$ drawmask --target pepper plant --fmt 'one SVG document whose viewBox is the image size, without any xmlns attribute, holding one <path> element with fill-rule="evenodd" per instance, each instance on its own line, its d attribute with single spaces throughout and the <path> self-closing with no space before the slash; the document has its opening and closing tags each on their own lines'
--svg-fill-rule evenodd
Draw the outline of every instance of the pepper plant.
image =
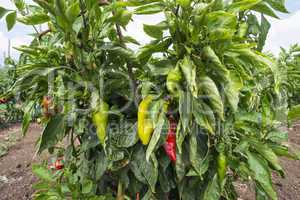
<svg viewBox="0 0 300 200">
<path fill-rule="evenodd" d="M 203 199 L 207 200 L 226 199 L 238 199 L 232 182 L 239 180 L 254 183 L 257 199 L 278 199 L 270 177 L 273 171 L 284 177 L 284 172 L 278 160 L 279 156 L 299 159 L 283 142 L 287 141 L 287 133 L 280 130 L 278 108 L 282 107 L 285 99 L 282 95 L 283 74 L 274 60 L 261 52 L 270 26 L 265 16 L 277 17 L 275 11 L 286 12 L 284 1 L 262 0 L 130 0 L 126 1 L 86 0 L 34 0 L 34 6 L 16 1 L 18 10 L 17 21 L 32 27 L 47 22 L 48 30 L 36 33 L 31 45 L 18 47 L 21 56 L 17 69 L 18 79 L 6 96 L 21 92 L 25 93 L 23 131 L 25 135 L 34 109 L 38 104 L 42 106 L 42 121 L 44 128 L 38 142 L 38 153 L 45 151 L 64 157 L 64 168 L 53 173 L 43 166 L 34 166 L 33 171 L 42 179 L 36 186 L 36 199 L 176 199 Z M 159 24 L 143 25 L 143 31 L 153 39 L 149 44 L 142 45 L 131 35 L 127 35 L 127 26 L 136 14 L 151 17 L 156 14 L 163 16 Z"/>
</svg>

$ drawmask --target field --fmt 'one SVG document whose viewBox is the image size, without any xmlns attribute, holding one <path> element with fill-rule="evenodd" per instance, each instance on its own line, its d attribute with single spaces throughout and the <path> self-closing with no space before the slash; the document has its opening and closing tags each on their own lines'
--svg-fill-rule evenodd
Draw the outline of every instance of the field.
<svg viewBox="0 0 300 200">
<path fill-rule="evenodd" d="M 272 24 L 269 17 L 277 18 L 278 13 L 288 13 L 283 1 L 267 0 L 154 0 L 35 0 L 31 3 L 23 0 L 13 0 L 14 10 L 0 6 L 0 18 L 4 18 L 9 32 L 18 22 L 34 29 L 33 39 L 30 43 L 14 48 L 21 53 L 19 59 L 15 60 L 9 56 L 5 60 L 5 66 L 0 72 L 0 104 L 6 104 L 0 108 L 0 153 L 0 199 L 35 199 L 134 200 L 258 200 L 299 199 L 300 153 L 293 148 L 300 149 L 299 133 L 300 125 L 295 124 L 293 129 L 284 131 L 282 125 L 300 121 L 300 45 L 296 44 L 284 49 L 277 56 L 265 51 L 264 47 Z M 132 23 L 138 22 L 139 16 L 151 21 L 143 21 L 143 26 L 131 27 Z M 145 34 L 139 40 L 133 32 Z"/>
<path fill-rule="evenodd" d="M 32 124 L 26 137 L 22 139 L 20 136 L 21 134 L 21 129 L 20 125 L 15 125 L 7 129 L 0 131 L 0 145 L 7 144 L 9 140 L 12 144 L 8 146 L 8 153 L 0 158 L 0 200 L 25 200 L 30 199 L 34 191 L 32 188 L 32 184 L 38 180 L 33 175 L 31 169 L 31 164 L 39 162 L 43 159 L 48 159 L 48 155 L 44 154 L 40 157 L 35 156 L 35 143 L 42 129 L 38 124 Z M 286 172 L 286 178 L 283 179 L 273 174 L 273 180 L 277 190 L 279 200 L 296 200 L 300 195 L 300 161 L 293 161 L 282 157 L 281 163 Z M 240 183 L 235 183 L 235 185 L 240 194 L 240 200 L 255 200 L 254 193 L 250 185 L 238 182 Z M 300 123 L 292 128 L 289 132 L 289 144 L 297 148 L 300 148 Z"/>
</svg>

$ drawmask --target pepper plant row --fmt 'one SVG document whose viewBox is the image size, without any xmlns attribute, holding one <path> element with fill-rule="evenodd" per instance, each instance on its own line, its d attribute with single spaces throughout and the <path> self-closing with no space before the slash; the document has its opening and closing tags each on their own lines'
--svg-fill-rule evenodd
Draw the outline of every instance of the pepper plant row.
<svg viewBox="0 0 300 200">
<path fill-rule="evenodd" d="M 1 7 L 1 13 L 18 13 L 13 20 L 7 15 L 8 28 L 17 20 L 25 25 L 32 26 L 47 23 L 49 28 L 41 33 L 37 31 L 31 45 L 16 48 L 21 52 L 17 73 L 18 79 L 6 96 L 22 93 L 26 96 L 23 132 L 26 132 L 36 105 L 43 105 L 41 119 L 44 129 L 38 141 L 38 153 L 45 151 L 64 157 L 64 168 L 53 172 L 42 166 L 34 166 L 32 171 L 42 179 L 36 186 L 35 199 L 157 199 L 210 200 L 238 198 L 233 184 L 236 180 L 252 182 L 255 187 L 257 199 L 278 199 L 270 175 L 274 171 L 284 177 L 284 172 L 277 158 L 282 155 L 296 160 L 300 157 L 285 144 L 288 134 L 280 129 L 287 116 L 281 114 L 287 112 L 286 103 L 288 97 L 285 92 L 286 80 L 285 74 L 274 59 L 262 52 L 270 25 L 265 16 L 277 17 L 276 12 L 286 12 L 284 1 L 264 0 L 131 0 L 123 1 L 111 0 L 34 0 L 35 4 L 30 5 L 16 0 L 17 11 L 8 11 Z M 143 26 L 143 31 L 153 40 L 144 46 L 131 35 L 127 35 L 127 26 L 137 15 L 162 16 L 160 23 Z M 68 142 L 67 146 L 60 143 L 65 137 Z"/>
</svg>

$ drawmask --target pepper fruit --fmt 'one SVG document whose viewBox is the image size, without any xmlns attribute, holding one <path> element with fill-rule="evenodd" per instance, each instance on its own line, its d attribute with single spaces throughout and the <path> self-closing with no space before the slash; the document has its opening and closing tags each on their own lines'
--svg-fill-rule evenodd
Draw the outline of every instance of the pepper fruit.
<svg viewBox="0 0 300 200">
<path fill-rule="evenodd" d="M 166 143 L 164 144 L 164 148 L 166 153 L 171 161 L 176 162 L 176 135 L 177 123 L 173 117 L 169 117 L 169 128 L 167 136 Z"/>
<path fill-rule="evenodd" d="M 244 22 L 239 25 L 239 29 L 237 33 L 237 37 L 240 38 L 244 38 L 246 35 L 249 27 L 247 23 L 245 22 Z"/>
<path fill-rule="evenodd" d="M 100 103 L 97 108 L 95 112 L 94 112 L 92 117 L 93 121 L 94 124 L 97 130 L 97 134 L 98 138 L 99 139 L 101 144 L 104 144 L 106 136 L 106 130 L 108 123 L 108 119 L 109 105 L 103 101 L 100 101 Z"/>
<path fill-rule="evenodd" d="M 138 134 L 141 141 L 144 145 L 147 145 L 149 142 L 151 138 L 153 130 L 153 123 L 151 119 L 149 119 L 149 114 L 148 110 L 150 105 L 153 100 L 153 96 L 149 95 L 141 101 L 141 102 L 138 109 Z"/>
<path fill-rule="evenodd" d="M 64 168 L 64 162 L 62 157 L 58 157 L 60 158 L 57 158 L 55 162 L 54 162 L 50 165 L 50 169 L 53 169 L 60 170 Z"/>
<path fill-rule="evenodd" d="M 225 154 L 223 153 L 219 153 L 217 160 L 217 171 L 219 180 L 219 184 L 222 185 L 225 178 L 227 167 L 227 159 Z"/>
<path fill-rule="evenodd" d="M 167 76 L 167 80 L 166 85 L 169 92 L 175 96 L 178 96 L 179 83 L 182 79 L 182 76 L 179 66 L 176 66 L 176 68 L 171 70 L 168 74 Z"/>
<path fill-rule="evenodd" d="M 51 108 L 53 104 L 52 98 L 49 96 L 44 96 L 42 102 L 43 112 L 45 117 L 47 118 L 51 117 L 52 113 L 51 115 Z"/>
<path fill-rule="evenodd" d="M 8 102 L 7 101 L 4 97 L 3 99 L 0 99 L 0 104 L 4 104 Z"/>
<path fill-rule="evenodd" d="M 56 160 L 54 164 L 54 166 L 56 170 L 60 170 L 63 169 L 64 165 L 63 162 L 64 161 L 60 158 Z"/>
</svg>

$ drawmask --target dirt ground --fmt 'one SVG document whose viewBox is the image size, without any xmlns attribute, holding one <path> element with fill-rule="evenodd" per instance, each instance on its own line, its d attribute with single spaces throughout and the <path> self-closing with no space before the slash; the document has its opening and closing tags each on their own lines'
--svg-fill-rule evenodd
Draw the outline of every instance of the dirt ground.
<svg viewBox="0 0 300 200">
<path fill-rule="evenodd" d="M 0 158 L 0 200 L 29 200 L 34 191 L 31 187 L 34 182 L 36 182 L 36 178 L 31 174 L 31 164 L 42 159 L 46 159 L 48 155 L 43 155 L 40 157 L 35 156 L 35 142 L 41 132 L 41 128 L 36 124 L 32 124 L 25 138 L 21 139 L 20 137 L 21 133 L 20 132 L 21 128 L 20 125 L 16 125 L 12 126 L 8 129 L 0 131 L 0 144 L 4 142 L 8 145 L 6 154 Z M 286 172 L 286 179 L 282 179 L 276 175 L 272 176 L 278 193 L 279 200 L 300 200 L 300 161 L 295 161 L 283 158 L 281 159 L 281 163 Z M 240 183 L 237 185 L 240 195 L 241 195 L 240 200 L 254 200 L 253 191 L 249 185 Z M 292 130 L 290 130 L 289 141 L 290 145 L 300 149 L 300 124 L 294 126 Z"/>
<path fill-rule="evenodd" d="M 35 148 L 34 148 L 36 140 L 41 132 L 41 128 L 34 124 L 30 128 L 25 138 L 16 142 L 14 145 L 10 146 L 6 155 L 0 158 L 0 200 L 25 200 L 30 199 L 33 192 L 31 186 L 37 179 L 32 175 L 31 170 L 31 163 L 39 161 L 35 154 Z M 0 141 L 8 140 L 10 134 L 14 134 L 21 135 L 20 129 L 20 125 L 14 125 L 8 129 L 0 131 Z"/>
</svg>

